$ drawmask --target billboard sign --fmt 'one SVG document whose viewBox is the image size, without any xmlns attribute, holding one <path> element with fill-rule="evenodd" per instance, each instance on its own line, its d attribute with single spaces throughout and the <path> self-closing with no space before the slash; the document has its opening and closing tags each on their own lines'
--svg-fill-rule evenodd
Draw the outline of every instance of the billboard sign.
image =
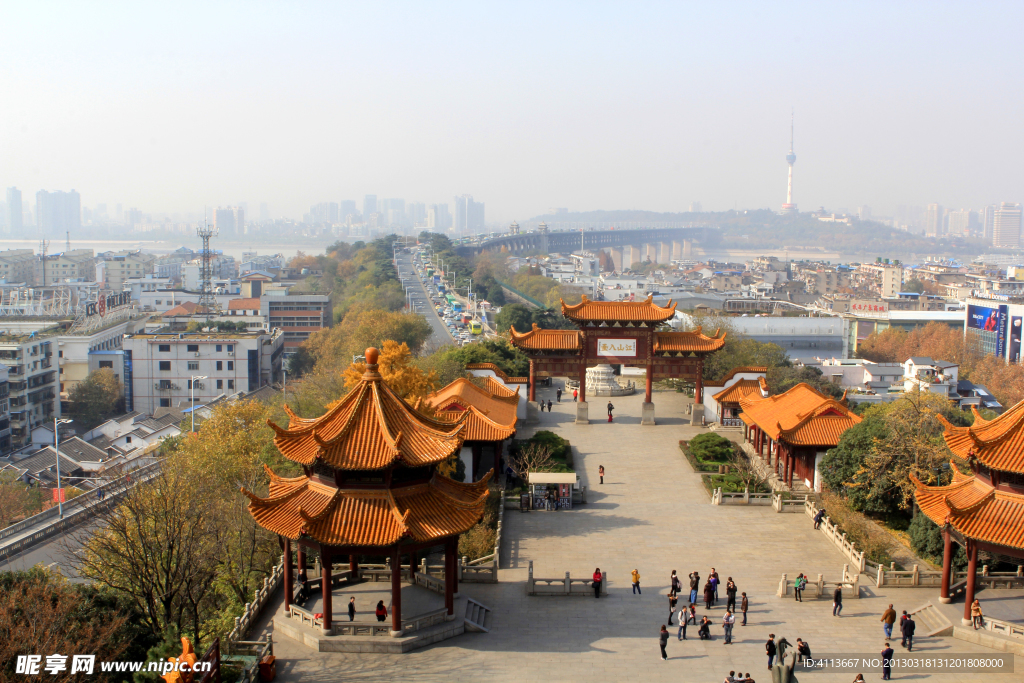
<svg viewBox="0 0 1024 683">
<path fill-rule="evenodd" d="M 997 332 L 996 355 L 1001 359 L 1006 359 L 1008 332 L 1008 305 L 1001 305 L 998 307 L 997 324 Z"/>
<path fill-rule="evenodd" d="M 601 338 L 597 340 L 597 356 L 623 357 L 637 357 L 637 340 L 634 338 Z"/>
<path fill-rule="evenodd" d="M 1013 316 L 1011 319 L 1009 335 L 1010 342 L 1009 353 L 1009 361 L 1015 363 L 1020 363 L 1020 358 L 1022 335 L 1022 323 L 1024 320 L 1021 316 Z"/>
<path fill-rule="evenodd" d="M 968 305 L 967 316 L 967 327 L 975 329 L 993 332 L 998 332 L 999 326 L 999 317 L 1000 309 L 1005 309 L 1005 306 L 993 307 L 984 307 L 971 304 L 973 305 Z"/>
</svg>

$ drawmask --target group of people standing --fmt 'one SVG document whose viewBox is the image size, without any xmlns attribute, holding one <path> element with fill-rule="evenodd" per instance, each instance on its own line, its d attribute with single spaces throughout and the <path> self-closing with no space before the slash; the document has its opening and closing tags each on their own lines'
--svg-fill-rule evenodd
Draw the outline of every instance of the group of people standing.
<svg viewBox="0 0 1024 683">
<path fill-rule="evenodd" d="M 667 660 L 668 625 L 678 626 L 677 641 L 686 640 L 687 627 L 691 624 L 697 627 L 698 637 L 702 640 L 711 640 L 712 621 L 706 614 L 697 620 L 697 595 L 702 585 L 699 572 L 695 571 L 689 574 L 689 601 L 680 604 L 679 594 L 683 592 L 683 585 L 676 570 L 672 570 L 670 577 L 670 590 L 668 594 L 669 612 L 667 623 L 662 625 L 659 635 L 662 659 Z M 724 631 L 724 644 L 733 644 L 733 629 L 736 622 L 737 600 L 739 599 L 739 613 L 743 615 L 741 625 L 747 625 L 748 600 L 745 591 L 738 595 L 738 588 L 732 577 L 728 577 L 725 585 L 726 607 L 721 623 Z M 717 570 L 713 567 L 703 587 L 703 594 L 706 610 L 710 610 L 718 604 L 720 580 Z M 631 573 L 634 594 L 642 594 L 639 569 L 634 569 Z M 673 618 L 678 620 L 673 625 Z"/>
</svg>

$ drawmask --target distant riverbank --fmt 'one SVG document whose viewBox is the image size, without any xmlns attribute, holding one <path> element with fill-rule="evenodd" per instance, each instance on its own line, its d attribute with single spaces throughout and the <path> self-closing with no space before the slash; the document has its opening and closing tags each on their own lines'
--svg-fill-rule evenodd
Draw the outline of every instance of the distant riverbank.
<svg viewBox="0 0 1024 683">
<path fill-rule="evenodd" d="M 180 240 L 140 240 L 136 239 L 114 240 L 71 240 L 71 248 L 92 248 L 96 253 L 131 249 L 141 249 L 146 252 L 161 255 L 165 255 L 183 246 L 197 250 L 201 248 L 201 242 L 195 237 L 184 238 Z M 265 244 L 237 242 L 215 239 L 211 244 L 212 248 L 240 260 L 243 253 L 254 251 L 261 255 L 283 254 L 286 259 L 292 259 L 298 251 L 315 254 L 322 253 L 329 243 L 303 245 L 275 243 L 269 242 Z M 0 239 L 0 250 L 30 248 L 38 252 L 39 248 L 39 240 L 14 239 Z M 66 243 L 61 240 L 51 240 L 48 253 L 57 253 L 65 249 Z"/>
</svg>

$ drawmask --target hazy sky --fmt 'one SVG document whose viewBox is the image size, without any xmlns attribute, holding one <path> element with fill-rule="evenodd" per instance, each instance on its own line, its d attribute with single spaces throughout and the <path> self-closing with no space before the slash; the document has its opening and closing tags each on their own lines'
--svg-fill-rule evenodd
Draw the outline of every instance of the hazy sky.
<svg viewBox="0 0 1024 683">
<path fill-rule="evenodd" d="M 1024 139 L 1024 52 L 1021 32 L 1024 3 L 864 3 L 590 2 L 228 3 L 56 3 L 3 0 L 0 4 L 0 186 L 80 190 L 84 205 L 121 203 L 148 211 L 201 211 L 204 205 L 269 202 L 273 214 L 299 216 L 314 202 L 361 198 L 364 193 L 437 203 L 466 192 L 487 203 L 487 221 L 524 219 L 548 208 L 684 210 L 696 199 L 707 209 L 777 207 L 784 201 L 790 110 L 796 110 L 795 199 L 801 209 L 872 206 L 878 214 L 903 203 L 975 207 L 996 201 L 1024 201 L 1020 170 Z"/>
</svg>

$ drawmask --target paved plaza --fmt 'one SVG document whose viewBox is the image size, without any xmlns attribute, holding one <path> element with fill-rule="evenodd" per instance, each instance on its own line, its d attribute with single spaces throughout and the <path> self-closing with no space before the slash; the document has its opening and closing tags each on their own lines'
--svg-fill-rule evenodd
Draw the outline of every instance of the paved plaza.
<svg viewBox="0 0 1024 683">
<path fill-rule="evenodd" d="M 615 423 L 606 423 L 604 398 L 590 402 L 591 425 L 574 425 L 575 408 L 570 399 L 539 415 L 539 424 L 520 427 L 520 438 L 538 429 L 550 429 L 571 440 L 589 503 L 574 510 L 553 513 L 506 511 L 500 584 L 462 584 L 461 591 L 493 609 L 489 634 L 469 634 L 404 655 L 319 654 L 281 635 L 275 639 L 279 678 L 284 681 L 431 681 L 454 680 L 505 681 L 691 681 L 719 683 L 730 670 L 749 671 L 758 682 L 770 681 L 763 645 L 770 631 L 794 644 L 799 636 L 808 641 L 814 654 L 879 653 L 884 641 L 879 617 L 890 601 L 898 611 L 937 601 L 936 588 L 900 589 L 862 587 L 862 599 L 847 599 L 841 619 L 831 616 L 831 601 L 809 599 L 802 603 L 774 597 L 781 574 L 823 574 L 827 580 L 838 580 L 845 558 L 800 514 L 776 514 L 770 507 L 712 506 L 700 482 L 679 452 L 678 442 L 706 430 L 688 426 L 682 393 L 656 392 L 657 426 L 640 426 L 641 395 L 615 398 Z M 701 642 L 690 625 L 687 641 L 678 642 L 672 627 L 667 662 L 660 660 L 657 635 L 660 625 L 667 622 L 669 574 L 675 568 L 686 586 L 686 575 L 697 569 L 704 581 L 713 566 L 724 580 L 731 576 L 750 599 L 749 625 L 735 627 L 733 644 L 725 645 L 721 625 L 726 594 L 709 614 L 715 624 L 712 641 Z M 525 584 L 530 559 L 538 577 L 589 576 L 597 566 L 609 574 L 609 595 L 606 599 L 526 596 Z M 933 655 L 994 652 L 953 638 L 919 638 L 914 651 Z M 942 681 L 1020 681 L 1024 658 L 1016 657 L 1016 674 L 916 674 L 903 677 Z M 981 601 L 1002 600 L 1001 618 L 1024 619 L 1024 600 L 1019 591 L 982 591 Z M 854 674 L 801 674 L 801 681 L 853 681 Z M 628 573 L 635 567 L 641 572 L 643 595 L 632 595 Z M 554 400 L 554 389 L 541 389 L 536 398 Z M 598 466 L 606 468 L 605 485 L 598 485 Z M 877 680 L 881 672 L 866 670 L 866 680 Z M 336 598 L 335 611 L 342 612 L 344 603 Z M 699 602 L 698 618 L 706 612 Z"/>
</svg>

